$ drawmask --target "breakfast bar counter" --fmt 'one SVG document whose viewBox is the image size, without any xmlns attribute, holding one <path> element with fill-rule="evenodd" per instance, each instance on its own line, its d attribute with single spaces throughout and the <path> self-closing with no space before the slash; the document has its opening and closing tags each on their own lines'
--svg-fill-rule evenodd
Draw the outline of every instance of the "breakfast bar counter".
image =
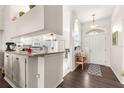
<svg viewBox="0 0 124 93">
<path fill-rule="evenodd" d="M 8 51 L 6 51 L 4 52 L 11 54 L 9 53 L 14 54 L 20 55 L 31 56 L 42 56 L 49 55 L 53 54 L 64 53 L 64 51 L 57 51 L 44 53 L 40 52 L 42 53 L 38 52 L 40 53 L 31 53 L 20 51 L 19 52 L 15 51 L 10 51 L 12 52 Z"/>
<path fill-rule="evenodd" d="M 29 88 L 54 88 L 56 87 L 62 82 L 63 78 L 62 79 L 63 75 L 63 53 L 65 52 L 61 51 L 60 52 L 56 52 L 42 53 L 31 53 L 31 54 L 24 52 L 5 52 L 4 58 L 5 62 L 4 66 L 5 70 L 5 79 L 12 87 Z"/>
</svg>

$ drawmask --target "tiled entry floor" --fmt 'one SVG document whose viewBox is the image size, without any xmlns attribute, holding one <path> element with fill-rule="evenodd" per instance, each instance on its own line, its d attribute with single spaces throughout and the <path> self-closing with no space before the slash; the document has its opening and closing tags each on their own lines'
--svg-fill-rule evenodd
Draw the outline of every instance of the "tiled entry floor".
<svg viewBox="0 0 124 93">
<path fill-rule="evenodd" d="M 59 87 L 66 88 L 124 88 L 124 85 L 120 84 L 120 83 L 112 71 L 109 67 L 103 66 L 100 65 L 100 66 L 102 73 L 103 77 L 95 76 L 87 73 L 87 70 L 89 66 L 89 64 L 84 64 L 84 68 L 83 72 L 81 69 L 81 65 L 78 67 L 77 68 L 74 72 L 71 72 L 64 77 L 64 81 L 61 83 Z"/>
</svg>

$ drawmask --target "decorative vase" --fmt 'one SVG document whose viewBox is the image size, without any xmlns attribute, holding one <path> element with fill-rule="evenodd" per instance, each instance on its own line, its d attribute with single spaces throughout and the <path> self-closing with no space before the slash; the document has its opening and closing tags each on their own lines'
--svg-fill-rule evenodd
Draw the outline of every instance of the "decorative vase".
<svg viewBox="0 0 124 93">
<path fill-rule="evenodd" d="M 37 5 L 29 5 L 30 10 L 31 9 L 35 7 Z"/>
<path fill-rule="evenodd" d="M 19 16 L 23 16 L 25 13 L 26 12 L 20 11 L 19 14 Z"/>
</svg>

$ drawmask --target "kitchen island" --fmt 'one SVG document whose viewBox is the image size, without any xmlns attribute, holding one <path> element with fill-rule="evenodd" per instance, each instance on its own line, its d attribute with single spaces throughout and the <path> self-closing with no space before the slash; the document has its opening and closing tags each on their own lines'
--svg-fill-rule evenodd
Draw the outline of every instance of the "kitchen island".
<svg viewBox="0 0 124 93">
<path fill-rule="evenodd" d="M 24 52 L 5 52 L 4 59 L 5 77 L 4 79 L 13 87 L 28 88 L 54 88 L 56 87 L 62 82 L 63 78 L 63 53 L 64 53 L 63 51 L 59 51 L 59 52 L 39 53 L 31 53 L 31 54 Z"/>
</svg>

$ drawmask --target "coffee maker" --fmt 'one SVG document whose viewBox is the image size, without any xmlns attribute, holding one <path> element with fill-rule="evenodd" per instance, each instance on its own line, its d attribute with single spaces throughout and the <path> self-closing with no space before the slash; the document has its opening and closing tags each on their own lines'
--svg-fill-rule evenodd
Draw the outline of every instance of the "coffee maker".
<svg viewBox="0 0 124 93">
<path fill-rule="evenodd" d="M 6 51 L 15 51 L 15 46 L 17 45 L 13 42 L 6 42 L 7 48 L 6 46 Z"/>
</svg>

